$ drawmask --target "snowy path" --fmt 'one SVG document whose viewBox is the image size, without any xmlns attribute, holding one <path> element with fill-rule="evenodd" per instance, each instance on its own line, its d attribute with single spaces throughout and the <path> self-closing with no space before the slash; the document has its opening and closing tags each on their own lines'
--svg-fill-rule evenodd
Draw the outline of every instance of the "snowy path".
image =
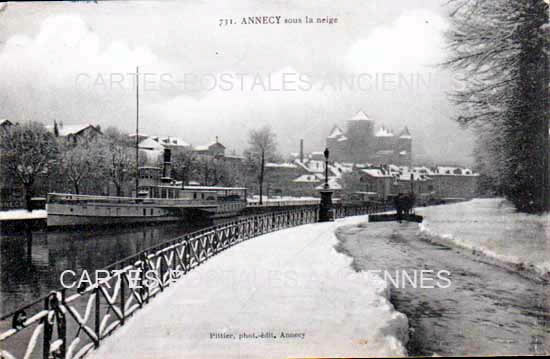
<svg viewBox="0 0 550 359">
<path fill-rule="evenodd" d="M 430 356 L 435 353 L 442 355 L 510 355 L 550 353 L 550 287 L 536 283 L 513 272 L 482 262 L 476 257 L 458 250 L 425 241 L 416 223 L 369 223 L 362 227 L 353 226 L 341 228 L 337 233 L 342 242 L 340 249 L 354 257 L 354 268 L 365 271 L 388 270 L 388 280 L 396 279 L 395 271 L 406 272 L 412 277 L 421 270 L 450 271 L 451 286 L 447 288 L 415 288 L 406 280 L 398 280 L 398 288 L 392 289 L 392 301 L 398 310 L 407 314 L 412 331 L 408 347 L 410 355 L 421 355 Z M 427 282 L 433 287 L 436 282 Z"/>
<path fill-rule="evenodd" d="M 110 338 L 104 341 L 99 349 L 91 354 L 92 358 L 252 358 L 378 356 L 398 356 L 406 354 L 404 347 L 408 329 L 406 316 L 395 311 L 387 298 L 388 292 L 385 282 L 377 276 L 354 272 L 350 267 L 351 259 L 337 252 L 333 246 L 338 243 L 334 233 L 338 226 L 364 222 L 367 217 L 353 217 L 330 223 L 311 224 L 276 232 L 252 239 L 221 253 L 196 269 L 156 298 Z M 282 332 L 288 333 L 290 337 L 283 337 Z M 256 336 L 243 338 L 241 334 Z"/>
</svg>

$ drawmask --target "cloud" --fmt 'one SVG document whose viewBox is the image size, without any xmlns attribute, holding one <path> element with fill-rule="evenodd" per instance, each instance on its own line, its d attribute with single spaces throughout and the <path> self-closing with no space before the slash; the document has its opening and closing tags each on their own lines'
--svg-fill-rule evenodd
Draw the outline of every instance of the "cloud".
<svg viewBox="0 0 550 359">
<path fill-rule="evenodd" d="M 347 55 L 347 64 L 353 72 L 422 72 L 442 61 L 443 33 L 448 25 L 447 21 L 436 13 L 426 10 L 417 10 L 404 13 L 389 25 L 376 27 L 367 37 L 356 41 L 351 47 Z"/>
<path fill-rule="evenodd" d="M 198 4 L 199 10 L 210 15 L 194 22 L 191 14 L 193 4 L 185 3 L 185 12 L 163 7 L 143 9 L 140 2 L 137 10 L 118 14 L 126 26 L 111 24 L 111 13 L 118 3 L 97 7 L 95 16 L 56 13 L 45 18 L 35 32 L 22 33 L 9 37 L 0 52 L 0 78 L 8 80 L 0 84 L 0 116 L 19 121 L 29 119 L 50 123 L 55 119 L 68 123 L 89 122 L 133 131 L 135 116 L 135 97 L 131 75 L 125 77 L 124 91 L 117 91 L 97 80 L 111 73 L 130 74 L 138 64 L 141 72 L 153 73 L 157 82 L 161 74 L 170 74 L 173 83 L 192 71 L 203 71 L 219 81 L 213 89 L 198 91 L 177 86 L 142 92 L 141 101 L 143 132 L 151 134 L 179 136 L 194 144 L 202 144 L 217 135 L 231 148 L 244 149 L 248 129 L 269 123 L 278 134 L 282 153 L 295 151 L 300 138 L 306 138 L 306 150 L 320 150 L 324 144 L 324 138 L 334 123 L 341 124 L 361 108 L 381 123 L 398 129 L 405 125 L 426 137 L 453 135 L 456 126 L 433 109 L 434 103 L 446 113 L 443 88 L 398 88 L 390 90 L 375 88 L 367 92 L 321 86 L 322 80 L 305 83 L 299 76 L 307 73 L 332 75 L 369 72 L 431 72 L 430 66 L 440 61 L 443 32 L 447 25 L 443 18 L 427 10 L 404 11 L 391 22 L 380 21 L 380 26 L 362 27 L 365 14 L 341 9 L 341 27 L 282 28 L 254 27 L 218 28 L 215 14 Z M 232 87 L 229 91 L 219 82 L 222 75 L 231 77 Z M 143 30 L 143 16 L 152 16 L 153 29 Z M 279 91 L 286 77 L 296 91 Z M 242 89 L 238 80 L 238 71 L 249 71 Z M 460 146 L 450 147 L 445 153 L 461 155 Z M 75 83 L 82 72 L 88 75 L 81 87 Z M 118 30 L 110 34 L 105 31 L 112 26 Z M 252 71 L 261 71 L 256 82 Z M 300 13 L 309 14 L 308 8 Z"/>
<path fill-rule="evenodd" d="M 76 75 L 83 72 L 93 73 L 132 72 L 137 65 L 161 66 L 161 62 L 148 48 L 142 47 L 131 48 L 123 42 L 112 42 L 108 44 L 102 44 L 100 39 L 91 28 L 79 15 L 58 15 L 47 18 L 42 24 L 38 33 L 35 37 L 24 35 L 16 35 L 8 39 L 0 55 L 0 73 L 12 79 L 15 84 L 31 81 L 34 87 L 54 86 L 58 88 L 67 88 L 73 85 Z"/>
</svg>

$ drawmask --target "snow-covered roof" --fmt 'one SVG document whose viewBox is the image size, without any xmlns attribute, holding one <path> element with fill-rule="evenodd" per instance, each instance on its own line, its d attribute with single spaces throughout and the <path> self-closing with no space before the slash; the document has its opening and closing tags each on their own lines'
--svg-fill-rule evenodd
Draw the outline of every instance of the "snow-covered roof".
<svg viewBox="0 0 550 359">
<path fill-rule="evenodd" d="M 305 164 L 308 171 L 313 172 L 323 172 L 324 170 L 324 161 L 318 160 L 310 160 Z"/>
<path fill-rule="evenodd" d="M 168 136 L 169 137 L 163 137 L 159 138 L 159 142 L 164 145 L 173 146 L 189 147 L 191 145 L 185 141 L 181 138 Z"/>
<path fill-rule="evenodd" d="M 336 178 L 331 178 L 329 177 L 328 181 L 329 189 L 334 189 L 338 190 L 343 188 L 342 187 L 338 182 Z M 324 183 L 323 183 L 316 187 L 316 189 L 320 190 L 324 189 Z"/>
<path fill-rule="evenodd" d="M 412 174 L 414 182 L 415 181 L 425 181 L 429 179 L 430 179 L 427 175 L 414 172 L 403 171 L 396 175 L 396 178 L 402 181 L 410 181 Z"/>
<path fill-rule="evenodd" d="M 378 137 L 393 137 L 394 135 L 391 130 L 384 127 L 382 127 L 376 132 L 375 136 Z"/>
<path fill-rule="evenodd" d="M 293 182 L 302 183 L 315 183 L 319 182 L 319 180 L 315 175 L 309 174 L 304 174 L 293 180 Z"/>
<path fill-rule="evenodd" d="M 388 172 L 384 172 L 380 169 L 363 169 L 361 171 L 367 174 L 372 177 L 381 178 L 389 178 L 394 177 Z"/>
<path fill-rule="evenodd" d="M 345 136 L 342 136 L 336 141 L 341 142 L 346 141 L 349 139 Z"/>
<path fill-rule="evenodd" d="M 334 127 L 328 137 L 329 138 L 337 138 L 343 135 L 343 131 L 337 126 L 334 126 Z"/>
<path fill-rule="evenodd" d="M 62 126 L 58 124 L 58 130 L 59 136 L 66 136 L 73 135 L 77 134 L 90 127 L 99 132 L 93 125 L 89 124 L 84 124 L 64 125 Z M 54 125 L 49 125 L 45 128 L 51 132 L 55 131 L 54 130 Z"/>
<path fill-rule="evenodd" d="M 298 168 L 298 166 L 294 164 L 290 163 L 267 163 L 266 162 L 265 167 L 274 168 Z"/>
<path fill-rule="evenodd" d="M 388 167 L 390 171 L 394 171 L 397 172 L 399 171 L 399 167 L 398 166 L 393 164 L 389 164 Z"/>
<path fill-rule="evenodd" d="M 0 119 L 0 126 L 9 125 L 13 125 L 13 123 L 7 119 Z"/>
<path fill-rule="evenodd" d="M 467 168 L 456 167 L 450 166 L 437 166 L 433 174 L 436 175 L 461 175 L 472 176 L 476 176 L 479 174 L 474 173 L 471 169 Z"/>
<path fill-rule="evenodd" d="M 425 166 L 418 166 L 416 167 L 412 167 L 412 172 L 420 173 L 423 174 L 432 175 L 433 173 L 433 171 L 429 168 Z"/>
<path fill-rule="evenodd" d="M 399 154 L 402 155 L 407 155 L 407 151 L 400 151 Z"/>
<path fill-rule="evenodd" d="M 353 116 L 351 120 L 356 121 L 372 121 L 372 119 L 367 116 L 362 110 L 361 110 L 357 112 L 355 116 Z"/>
<path fill-rule="evenodd" d="M 412 137 L 409 131 L 407 126 L 405 126 L 403 130 L 401 132 L 399 136 L 399 138 L 406 139 L 411 139 Z"/>
<path fill-rule="evenodd" d="M 333 165 L 330 165 L 329 163 L 329 170 L 335 177 L 340 178 L 343 171 L 339 168 Z"/>
<path fill-rule="evenodd" d="M 158 142 L 153 139 L 149 137 L 143 140 L 138 144 L 138 148 L 142 149 L 153 150 L 163 150 L 164 146 Z"/>
</svg>

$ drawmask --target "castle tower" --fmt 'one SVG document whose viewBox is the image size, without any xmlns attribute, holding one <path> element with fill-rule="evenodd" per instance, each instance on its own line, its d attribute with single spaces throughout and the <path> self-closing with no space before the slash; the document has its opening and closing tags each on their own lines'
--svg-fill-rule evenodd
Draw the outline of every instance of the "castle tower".
<svg viewBox="0 0 550 359">
<path fill-rule="evenodd" d="M 341 161 L 346 159 L 345 157 L 347 149 L 347 138 L 344 133 L 339 127 L 335 125 L 326 140 L 326 146 L 331 153 L 331 158 L 336 161 Z"/>
<path fill-rule="evenodd" d="M 406 125 L 399 135 L 397 142 L 397 146 L 396 163 L 400 165 L 404 165 L 411 166 L 412 164 L 412 137 Z"/>
<path fill-rule="evenodd" d="M 359 111 L 354 117 L 347 121 L 347 135 L 349 142 L 349 153 L 351 157 L 349 160 L 360 163 L 363 162 L 368 162 L 373 149 L 375 147 L 374 130 L 374 121 L 366 115 L 363 111 Z"/>
</svg>

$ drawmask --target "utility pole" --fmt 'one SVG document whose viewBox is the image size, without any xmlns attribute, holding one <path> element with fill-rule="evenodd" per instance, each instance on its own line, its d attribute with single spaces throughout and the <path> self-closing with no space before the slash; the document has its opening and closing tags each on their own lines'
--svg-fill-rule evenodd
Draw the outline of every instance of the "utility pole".
<svg viewBox="0 0 550 359">
<path fill-rule="evenodd" d="M 136 155 L 136 167 L 135 188 L 135 195 L 138 199 L 139 177 L 139 67 L 136 67 L 136 135 L 135 147 Z"/>
</svg>

